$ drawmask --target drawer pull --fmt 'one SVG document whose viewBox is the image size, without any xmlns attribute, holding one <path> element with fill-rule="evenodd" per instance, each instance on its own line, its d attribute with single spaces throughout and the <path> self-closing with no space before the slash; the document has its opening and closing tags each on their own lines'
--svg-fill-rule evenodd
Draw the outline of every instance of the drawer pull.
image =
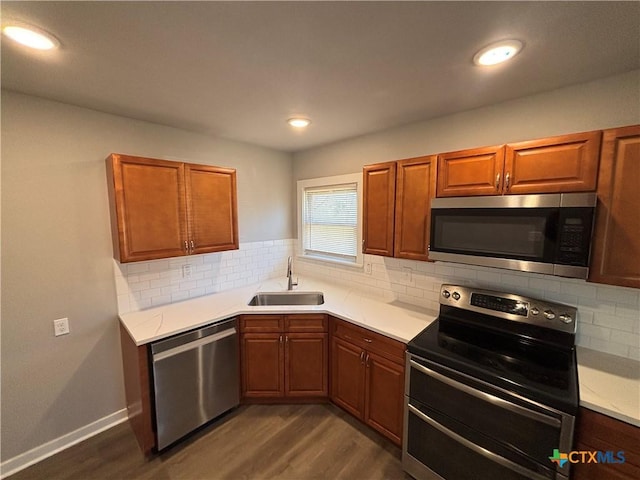
<svg viewBox="0 0 640 480">
<path fill-rule="evenodd" d="M 364 341 L 367 343 L 372 343 L 372 340 L 367 338 L 364 338 Z"/>
</svg>

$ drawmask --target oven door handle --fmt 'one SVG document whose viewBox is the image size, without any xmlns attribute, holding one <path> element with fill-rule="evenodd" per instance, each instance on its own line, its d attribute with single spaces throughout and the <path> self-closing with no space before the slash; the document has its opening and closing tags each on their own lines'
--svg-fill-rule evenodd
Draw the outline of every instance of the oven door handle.
<svg viewBox="0 0 640 480">
<path fill-rule="evenodd" d="M 425 374 L 430 376 L 441 382 L 470 395 L 480 399 L 502 407 L 515 413 L 532 419 L 557 428 L 561 427 L 562 423 L 560 419 L 553 417 L 531 410 L 485 392 L 477 390 L 465 384 L 459 382 L 432 370 L 410 359 L 410 366 Z"/>
<path fill-rule="evenodd" d="M 474 443 L 460 435 L 450 430 L 428 416 L 411 404 L 407 404 L 408 410 L 422 420 L 448 437 L 474 452 L 510 470 L 529 478 L 536 480 L 549 480 L 548 477 L 539 474 L 529 469 L 511 461 Z"/>
</svg>

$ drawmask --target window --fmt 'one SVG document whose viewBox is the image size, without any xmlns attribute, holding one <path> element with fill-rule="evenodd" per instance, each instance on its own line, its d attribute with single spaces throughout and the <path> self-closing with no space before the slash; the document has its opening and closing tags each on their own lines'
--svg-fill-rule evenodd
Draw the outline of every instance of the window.
<svg viewBox="0 0 640 480">
<path fill-rule="evenodd" d="M 298 181 L 298 209 L 299 229 L 298 233 L 300 252 L 303 257 L 358 265 L 362 264 L 360 244 L 361 240 L 360 214 L 361 210 L 361 190 L 362 178 L 361 174 L 355 174 Z"/>
</svg>

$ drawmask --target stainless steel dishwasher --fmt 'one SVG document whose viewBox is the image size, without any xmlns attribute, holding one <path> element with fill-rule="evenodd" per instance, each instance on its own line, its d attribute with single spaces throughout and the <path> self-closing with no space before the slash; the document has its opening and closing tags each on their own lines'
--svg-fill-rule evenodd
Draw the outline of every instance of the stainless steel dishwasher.
<svg viewBox="0 0 640 480">
<path fill-rule="evenodd" d="M 239 366 L 237 322 L 234 318 L 216 324 L 153 343 L 151 347 L 152 357 L 155 400 L 155 414 L 157 429 L 157 449 L 161 450 L 205 423 L 239 404 Z"/>
</svg>

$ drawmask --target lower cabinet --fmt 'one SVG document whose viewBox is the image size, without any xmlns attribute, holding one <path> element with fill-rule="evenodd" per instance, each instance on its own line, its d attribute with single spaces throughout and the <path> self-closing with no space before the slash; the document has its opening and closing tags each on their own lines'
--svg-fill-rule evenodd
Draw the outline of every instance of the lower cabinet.
<svg viewBox="0 0 640 480">
<path fill-rule="evenodd" d="M 299 398 L 319 398 L 328 396 L 328 328 L 326 315 L 306 314 L 304 315 L 243 315 L 240 320 L 241 362 L 242 379 L 241 384 L 241 393 L 244 400 Z"/>
<path fill-rule="evenodd" d="M 577 480 L 599 480 L 603 479 L 620 480 L 640 479 L 640 428 L 581 407 L 578 414 L 576 430 L 574 451 L 601 452 L 606 461 L 579 463 L 572 464 L 572 479 Z M 620 458 L 620 452 L 624 460 Z M 588 454 L 585 458 L 589 458 Z"/>
<path fill-rule="evenodd" d="M 338 319 L 332 318 L 331 374 L 331 398 L 333 402 L 381 433 L 397 444 L 401 445 L 403 420 L 404 390 L 404 344 Z"/>
</svg>

